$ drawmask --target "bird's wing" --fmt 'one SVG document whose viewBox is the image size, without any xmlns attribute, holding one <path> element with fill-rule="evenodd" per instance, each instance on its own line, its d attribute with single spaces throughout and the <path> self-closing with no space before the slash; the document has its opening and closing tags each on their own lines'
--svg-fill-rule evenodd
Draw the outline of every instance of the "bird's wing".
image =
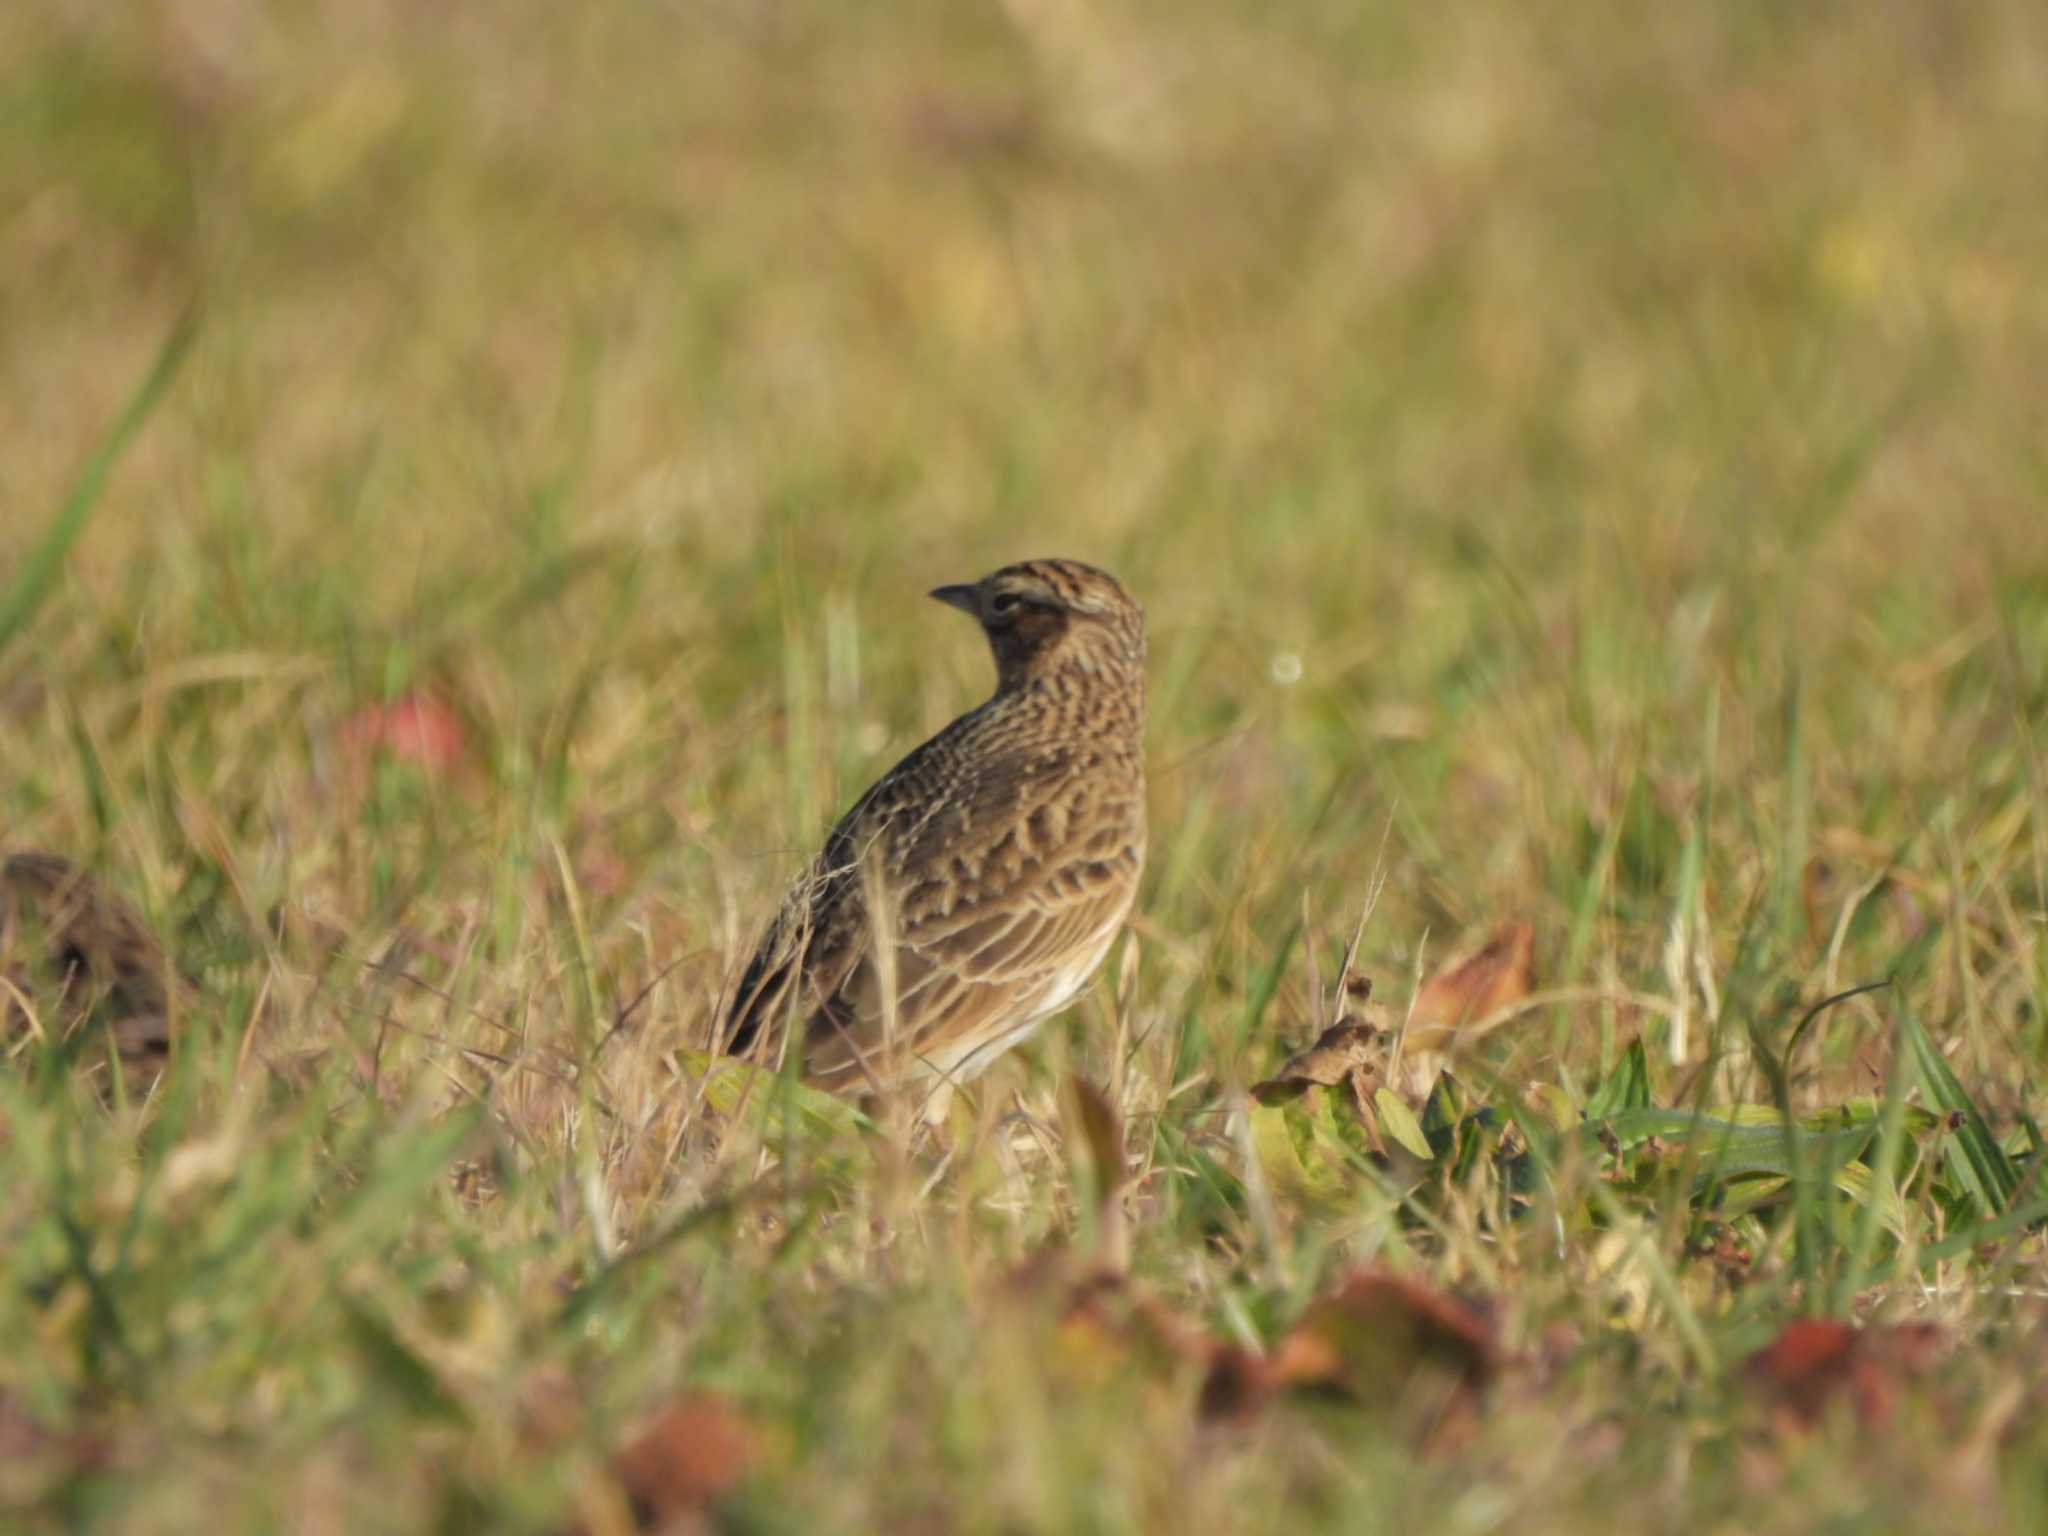
<svg viewBox="0 0 2048 1536">
<path fill-rule="evenodd" d="M 914 1061 L 945 1071 L 986 1042 L 1041 1017 L 1048 1002 L 1079 985 L 1076 967 L 1091 969 L 1130 905 L 1143 853 L 1128 827 L 1113 823 L 1077 840 L 1036 846 L 1010 839 L 957 852 L 951 865 L 907 886 L 882 924 L 869 923 L 868 942 L 809 1026 L 806 1069 L 823 1082 L 850 1081 L 856 1073 L 890 1079 Z M 885 928 L 892 936 L 894 1009 L 887 1009 L 885 979 L 872 934 Z"/>
<path fill-rule="evenodd" d="M 921 745 L 869 788 L 832 829 L 819 856 L 791 888 L 756 949 L 726 1011 L 719 1045 L 733 1054 L 763 1056 L 783 1039 L 790 1020 L 804 1020 L 814 1035 L 827 1021 L 817 1016 L 842 992 L 867 950 L 872 925 L 867 917 L 864 866 L 871 859 L 882 874 L 917 826 L 916 806 L 934 797 L 957 759 L 950 745 L 970 714 Z"/>
<path fill-rule="evenodd" d="M 1080 957 L 1090 964 L 1129 905 L 1142 859 L 1143 800 L 1108 795 L 1087 771 L 1093 765 L 1081 751 L 1048 751 L 1018 773 L 965 775 L 951 737 L 972 715 L 915 751 L 874 786 L 836 826 L 818 860 L 790 893 L 744 975 L 727 1016 L 727 1049 L 762 1056 L 791 1020 L 803 1020 L 806 1075 L 825 1087 L 852 1089 L 886 1083 L 919 1058 L 945 1064 L 982 1039 L 1028 1018 Z M 890 934 L 886 966 L 875 938 Z M 870 898 L 887 896 L 879 913 Z"/>
</svg>

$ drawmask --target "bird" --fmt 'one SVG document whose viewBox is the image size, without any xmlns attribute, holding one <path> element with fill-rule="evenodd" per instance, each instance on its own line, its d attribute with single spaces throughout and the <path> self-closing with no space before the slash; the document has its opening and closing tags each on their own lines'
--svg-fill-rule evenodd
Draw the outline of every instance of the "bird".
<svg viewBox="0 0 2048 1536">
<path fill-rule="evenodd" d="M 864 1102 L 910 1090 L 924 1124 L 942 1118 L 953 1086 L 972 1079 L 1075 998 L 1089 982 L 1133 910 L 1147 841 L 1143 747 L 1146 645 L 1143 612 L 1110 573 L 1073 559 L 1035 559 L 1005 566 L 972 583 L 940 586 L 929 595 L 978 620 L 997 669 L 994 694 L 909 753 L 853 803 L 779 906 L 724 1009 L 719 1036 L 726 1052 L 776 1066 L 796 1049 L 810 1085 Z"/>
<path fill-rule="evenodd" d="M 155 1078 L 168 1062 L 178 1019 L 190 1001 L 190 982 L 169 958 L 162 943 L 131 902 L 67 858 L 43 851 L 25 851 L 0 859 L 0 1042 L 9 1042 L 33 1027 L 30 1007 L 40 1000 L 49 1010 L 37 1020 L 45 1032 L 60 1039 L 104 1021 L 127 1083 L 139 1088 Z"/>
</svg>

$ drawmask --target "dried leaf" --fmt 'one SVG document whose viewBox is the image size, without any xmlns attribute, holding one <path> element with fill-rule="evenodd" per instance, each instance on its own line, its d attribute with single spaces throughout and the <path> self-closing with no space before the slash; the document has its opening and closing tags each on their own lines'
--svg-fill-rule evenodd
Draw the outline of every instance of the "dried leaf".
<svg viewBox="0 0 2048 1536">
<path fill-rule="evenodd" d="M 1745 1376 L 1768 1400 L 1773 1424 L 1782 1435 L 1811 1430 L 1836 1404 L 1846 1403 L 1866 1428 L 1878 1428 L 1890 1421 L 1907 1380 L 1927 1373 L 1945 1342 L 1942 1331 L 1930 1323 L 1860 1329 L 1835 1320 L 1808 1318 L 1793 1321 L 1744 1364 Z"/>
<path fill-rule="evenodd" d="M 1491 1027 L 1500 1012 L 1527 997 L 1534 988 L 1534 928 L 1524 919 L 1502 925 L 1480 948 L 1443 967 L 1425 981 L 1417 993 L 1407 1026 L 1406 1045 L 1418 1049 L 1443 1050 L 1454 1037 L 1470 1038 L 1476 1027 Z"/>
<path fill-rule="evenodd" d="M 1297 1323 L 1264 1357 L 1233 1350 L 1219 1351 L 1203 1387 L 1201 1411 L 1212 1417 L 1245 1418 L 1282 1393 L 1305 1390 L 1337 1393 L 1364 1407 L 1397 1415 L 1428 1447 L 1440 1449 L 1460 1438 L 1477 1411 L 1481 1393 L 1500 1372 L 1503 1356 L 1491 1310 L 1389 1270 L 1367 1269 L 1356 1272 L 1337 1289 L 1312 1303 Z"/>
<path fill-rule="evenodd" d="M 1359 1076 L 1376 1077 L 1376 1062 L 1384 1056 L 1386 1043 L 1380 1032 L 1368 1025 L 1347 1021 L 1326 1029 L 1311 1047 L 1289 1059 L 1273 1076 L 1251 1087 L 1252 1096 L 1261 1104 L 1274 1105 L 1297 1099 L 1310 1087 L 1349 1085 L 1357 1089 Z"/>
<path fill-rule="evenodd" d="M 1358 1271 L 1334 1292 L 1313 1304 L 1296 1327 L 1355 1344 L 1370 1336 L 1376 1355 L 1392 1352 L 1418 1363 L 1425 1359 L 1447 1364 L 1474 1386 L 1484 1385 L 1498 1372 L 1502 1359 L 1495 1320 L 1490 1308 L 1393 1271 L 1375 1268 Z M 1340 1350 L 1347 1360 L 1355 1361 L 1356 1349 Z"/>
<path fill-rule="evenodd" d="M 1159 1300 L 1152 1292 L 1120 1275 L 1102 1271 L 1092 1283 L 1076 1290 L 1061 1324 L 1063 1334 L 1086 1331 L 1104 1351 L 1126 1360 L 1136 1355 L 1158 1368 L 1190 1360 L 1206 1366 L 1214 1354 L 1215 1342 L 1196 1325 Z"/>
<path fill-rule="evenodd" d="M 1069 1382 L 1102 1383 L 1136 1374 L 1167 1384 L 1191 1364 L 1205 1372 L 1212 1364 L 1220 1346 L 1199 1325 L 1181 1316 L 1146 1287 L 1115 1270 L 1088 1261 L 1064 1246 L 1039 1249 L 1006 1277 L 997 1295 L 1006 1306 L 1023 1311 L 1028 1328 L 1050 1328 L 1048 1358 Z"/>
<path fill-rule="evenodd" d="M 1278 1388 L 1268 1356 L 1234 1344 L 1219 1349 L 1206 1372 L 1198 1399 L 1197 1415 L 1207 1423 L 1248 1423 L 1268 1405 Z"/>
<path fill-rule="evenodd" d="M 760 1433 L 726 1398 L 714 1393 L 692 1391 L 669 1402 L 614 1459 L 612 1471 L 641 1530 L 662 1530 L 701 1512 L 738 1488 L 761 1459 Z"/>
</svg>

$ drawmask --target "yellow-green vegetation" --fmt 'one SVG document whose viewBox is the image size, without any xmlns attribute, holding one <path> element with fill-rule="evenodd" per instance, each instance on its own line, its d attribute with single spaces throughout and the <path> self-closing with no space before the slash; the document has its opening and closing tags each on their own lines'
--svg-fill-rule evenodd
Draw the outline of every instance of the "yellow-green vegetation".
<svg viewBox="0 0 2048 1536">
<path fill-rule="evenodd" d="M 0 23 L 0 848 L 60 851 L 137 900 L 198 984 L 174 1068 L 151 1090 L 109 1078 L 96 1035 L 14 1039 L 0 1084 L 0 1526 L 30 1531 L 620 1530 L 631 1512 L 607 1461 L 664 1404 L 737 1485 L 667 1515 L 756 1531 L 2030 1531 L 2048 1522 L 2041 1133 L 2048 901 L 2048 10 L 2031 0 L 1933 5 L 890 4 L 185 0 L 157 8 L 15 0 Z M 982 640 L 923 591 L 1044 553 L 1112 568 L 1149 611 L 1152 852 L 1133 933 L 1092 998 L 962 1096 L 943 1140 L 908 1145 L 770 1084 L 734 1118 L 703 1087 L 708 1020 L 777 894 L 847 797 L 988 686 Z M 1416 1419 L 1393 1367 L 1205 1415 L 1200 1360 L 1069 1310 L 1046 1250 L 1108 1260 L 1199 1337 L 1261 1351 L 1361 1263 L 1491 1298 L 1505 1363 L 1453 1434 Z M 1246 1090 L 1328 1025 L 1342 953 L 1376 889 L 1358 960 L 1397 1020 L 1421 975 L 1510 920 L 1533 924 L 1539 992 L 1428 1088 L 1390 1077 L 1370 1125 L 1336 1088 L 1248 1112 Z M 1939 1351 L 1807 1413 L 1742 1362 L 1800 1316 L 1939 1327 Z M 1104 1215 L 1100 1111 L 1073 1076 L 1119 1103 L 1129 1179 Z M 436 759 L 405 723 L 445 705 Z"/>
</svg>

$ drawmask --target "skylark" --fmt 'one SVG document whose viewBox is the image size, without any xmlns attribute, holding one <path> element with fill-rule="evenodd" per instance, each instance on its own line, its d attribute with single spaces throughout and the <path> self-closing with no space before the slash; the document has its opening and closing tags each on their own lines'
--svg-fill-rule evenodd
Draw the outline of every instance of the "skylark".
<svg viewBox="0 0 2048 1536">
<path fill-rule="evenodd" d="M 930 595 L 976 617 L 987 635 L 998 671 L 994 695 L 906 756 L 852 805 L 788 895 L 748 966 L 724 1017 L 726 1048 L 773 1063 L 797 1047 L 810 1083 L 853 1097 L 906 1089 L 919 1093 L 924 1115 L 1073 999 L 1090 979 L 1129 915 L 1144 860 L 1146 839 L 1142 745 L 1145 647 L 1142 612 L 1113 577 L 1079 561 L 1037 560 L 1005 567 L 970 585 L 941 586 Z"/>
</svg>

